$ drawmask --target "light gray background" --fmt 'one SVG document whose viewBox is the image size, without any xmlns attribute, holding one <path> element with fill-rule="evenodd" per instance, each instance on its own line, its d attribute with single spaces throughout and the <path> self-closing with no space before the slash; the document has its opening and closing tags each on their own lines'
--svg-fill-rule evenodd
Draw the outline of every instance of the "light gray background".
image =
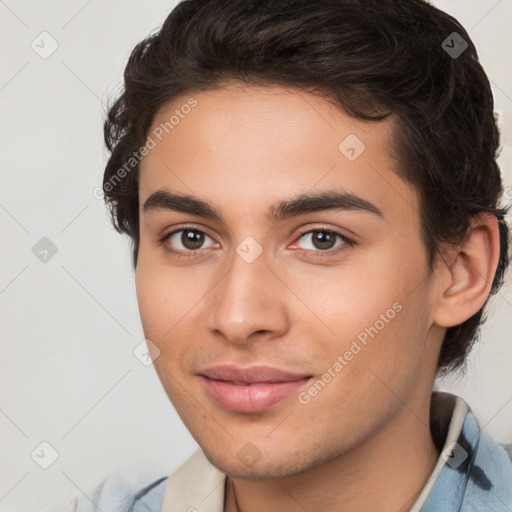
<svg viewBox="0 0 512 512">
<path fill-rule="evenodd" d="M 1 348 L 0 401 L 1 454 L 0 511 L 40 511 L 88 491 L 109 476 L 118 475 L 137 488 L 162 475 L 171 474 L 198 446 L 184 427 L 164 393 L 152 366 L 144 366 L 132 352 L 143 339 L 127 240 L 113 231 L 102 200 L 95 199 L 93 192 L 100 185 L 106 157 L 102 135 L 105 99 L 120 85 L 126 61 L 135 43 L 160 26 L 176 1 L 71 0 L 36 1 L 0 0 L 2 61 L 0 78 L 1 152 L 0 224 L 1 228 L 0 295 Z M 462 395 L 471 405 L 486 430 L 501 441 L 512 442 L 512 320 L 512 287 L 508 283 L 493 301 L 480 344 L 471 355 L 466 376 L 440 381 L 439 387 Z M 512 75 L 510 67 L 512 0 L 438 0 L 433 3 L 458 18 L 470 33 L 493 85 L 497 111 L 500 115 L 504 148 L 500 160 L 506 185 L 512 187 Z M 43 263 L 32 252 L 33 246 L 45 236 L 58 248 L 56 254 Z M 49 469 L 42 469 L 31 456 L 41 464 L 50 461 L 51 450 L 40 443 L 48 442 L 59 454 Z M 59 43 L 55 53 L 44 59 L 31 47 L 32 41 L 40 53 L 51 49 L 52 39 Z"/>
</svg>

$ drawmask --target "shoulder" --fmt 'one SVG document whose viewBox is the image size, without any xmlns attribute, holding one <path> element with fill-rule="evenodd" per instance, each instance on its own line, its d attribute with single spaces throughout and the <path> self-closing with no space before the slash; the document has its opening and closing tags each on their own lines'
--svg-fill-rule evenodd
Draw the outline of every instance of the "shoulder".
<svg viewBox="0 0 512 512">
<path fill-rule="evenodd" d="M 167 476 L 163 476 L 143 488 L 134 496 L 133 505 L 129 512 L 160 512 L 163 497 L 169 477 Z"/>
<path fill-rule="evenodd" d="M 211 465 L 199 447 L 171 476 L 164 475 L 155 480 L 149 482 L 141 488 L 136 489 L 125 479 L 117 475 L 109 476 L 91 490 L 84 489 L 79 495 L 74 497 L 65 504 L 55 508 L 36 511 L 38 512 L 161 512 L 162 504 L 166 499 L 171 503 L 171 511 L 176 501 L 190 501 L 192 496 L 194 502 L 198 495 L 203 495 L 218 487 L 212 494 L 210 501 L 219 502 L 223 500 L 223 487 L 219 485 L 225 475 Z"/>
<path fill-rule="evenodd" d="M 485 504 L 486 510 L 507 511 L 512 510 L 512 445 L 500 443 L 485 432 L 481 430 L 478 449 L 471 468 L 464 497 L 465 510 L 481 510 Z"/>
<path fill-rule="evenodd" d="M 55 508 L 45 510 L 40 512 L 96 512 L 100 510 L 103 512 L 160 512 L 161 504 L 168 476 L 163 476 L 149 483 L 142 488 L 134 491 L 132 487 L 124 478 L 113 476 L 106 479 L 92 489 L 72 498 L 65 505 Z"/>
</svg>

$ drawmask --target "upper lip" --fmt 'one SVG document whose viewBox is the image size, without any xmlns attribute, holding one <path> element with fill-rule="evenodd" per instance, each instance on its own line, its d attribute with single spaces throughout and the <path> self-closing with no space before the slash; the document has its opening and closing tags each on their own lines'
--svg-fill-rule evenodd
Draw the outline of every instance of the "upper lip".
<svg viewBox="0 0 512 512">
<path fill-rule="evenodd" d="M 215 380 L 252 383 L 273 382 L 284 382 L 301 380 L 310 377 L 310 375 L 300 374 L 291 372 L 274 367 L 266 366 L 256 366 L 245 368 L 238 367 L 231 365 L 221 365 L 211 367 L 199 372 L 202 375 Z"/>
</svg>

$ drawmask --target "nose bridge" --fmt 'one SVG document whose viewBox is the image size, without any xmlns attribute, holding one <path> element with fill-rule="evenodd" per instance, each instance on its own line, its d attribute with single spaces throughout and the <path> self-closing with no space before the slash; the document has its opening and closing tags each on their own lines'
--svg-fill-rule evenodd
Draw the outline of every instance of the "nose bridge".
<svg viewBox="0 0 512 512">
<path fill-rule="evenodd" d="M 233 343 L 246 343 L 251 334 L 258 331 L 279 331 L 286 327 L 286 317 L 279 290 L 275 276 L 267 267 L 268 262 L 262 248 L 255 240 L 248 237 L 237 247 L 230 260 L 230 268 L 215 288 L 210 305 L 210 310 L 208 314 L 208 328 L 222 333 L 227 340 Z"/>
</svg>

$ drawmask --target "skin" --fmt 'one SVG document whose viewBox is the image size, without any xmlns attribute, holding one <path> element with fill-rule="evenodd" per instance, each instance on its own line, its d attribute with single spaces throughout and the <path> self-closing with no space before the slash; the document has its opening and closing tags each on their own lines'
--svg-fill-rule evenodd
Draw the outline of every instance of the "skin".
<svg viewBox="0 0 512 512">
<path fill-rule="evenodd" d="M 393 118 L 375 124 L 356 120 L 319 97 L 293 89 L 227 85 L 223 89 L 192 94 L 199 104 L 143 158 L 140 169 L 140 244 L 135 283 L 144 333 L 161 351 L 153 364 L 170 400 L 211 463 L 228 475 L 224 511 L 390 511 L 409 510 L 429 478 L 439 454 L 433 443 L 429 427 L 429 405 L 444 329 L 463 321 L 479 310 L 488 295 L 498 259 L 499 244 L 496 218 L 484 215 L 476 218 L 466 244 L 450 251 L 429 275 L 425 250 L 419 231 L 419 201 L 414 189 L 394 173 L 397 163 L 392 154 Z M 397 302 L 403 307 L 307 405 L 299 402 L 296 393 L 261 413 L 241 413 L 224 410 L 207 396 L 196 373 L 206 367 L 228 362 L 241 366 L 268 365 L 320 378 L 366 327 L 372 326 Z M 273 223 L 263 215 L 270 204 L 302 193 L 323 190 L 347 190 L 378 206 L 384 218 L 367 212 L 338 210 L 303 214 Z M 161 189 L 196 196 L 219 207 L 223 222 L 170 210 L 142 211 L 145 200 L 154 192 Z M 331 249 L 317 244 L 311 234 L 300 235 L 309 229 L 336 230 L 356 242 L 335 254 L 344 241 L 338 238 Z M 161 244 L 157 239 L 186 225 L 207 234 L 199 250 L 182 244 L 181 232 Z M 355 161 L 349 161 L 337 147 L 350 134 L 355 134 L 367 147 Z M 235 250 L 250 235 L 264 250 L 250 265 Z M 154 118 L 152 128 L 167 120 L 191 95 L 187 95 L 162 108 Z M 255 446 L 262 458 L 250 468 L 236 454 L 249 442 Z M 166 246 L 183 253 L 196 251 L 191 258 L 168 254 Z"/>
</svg>

